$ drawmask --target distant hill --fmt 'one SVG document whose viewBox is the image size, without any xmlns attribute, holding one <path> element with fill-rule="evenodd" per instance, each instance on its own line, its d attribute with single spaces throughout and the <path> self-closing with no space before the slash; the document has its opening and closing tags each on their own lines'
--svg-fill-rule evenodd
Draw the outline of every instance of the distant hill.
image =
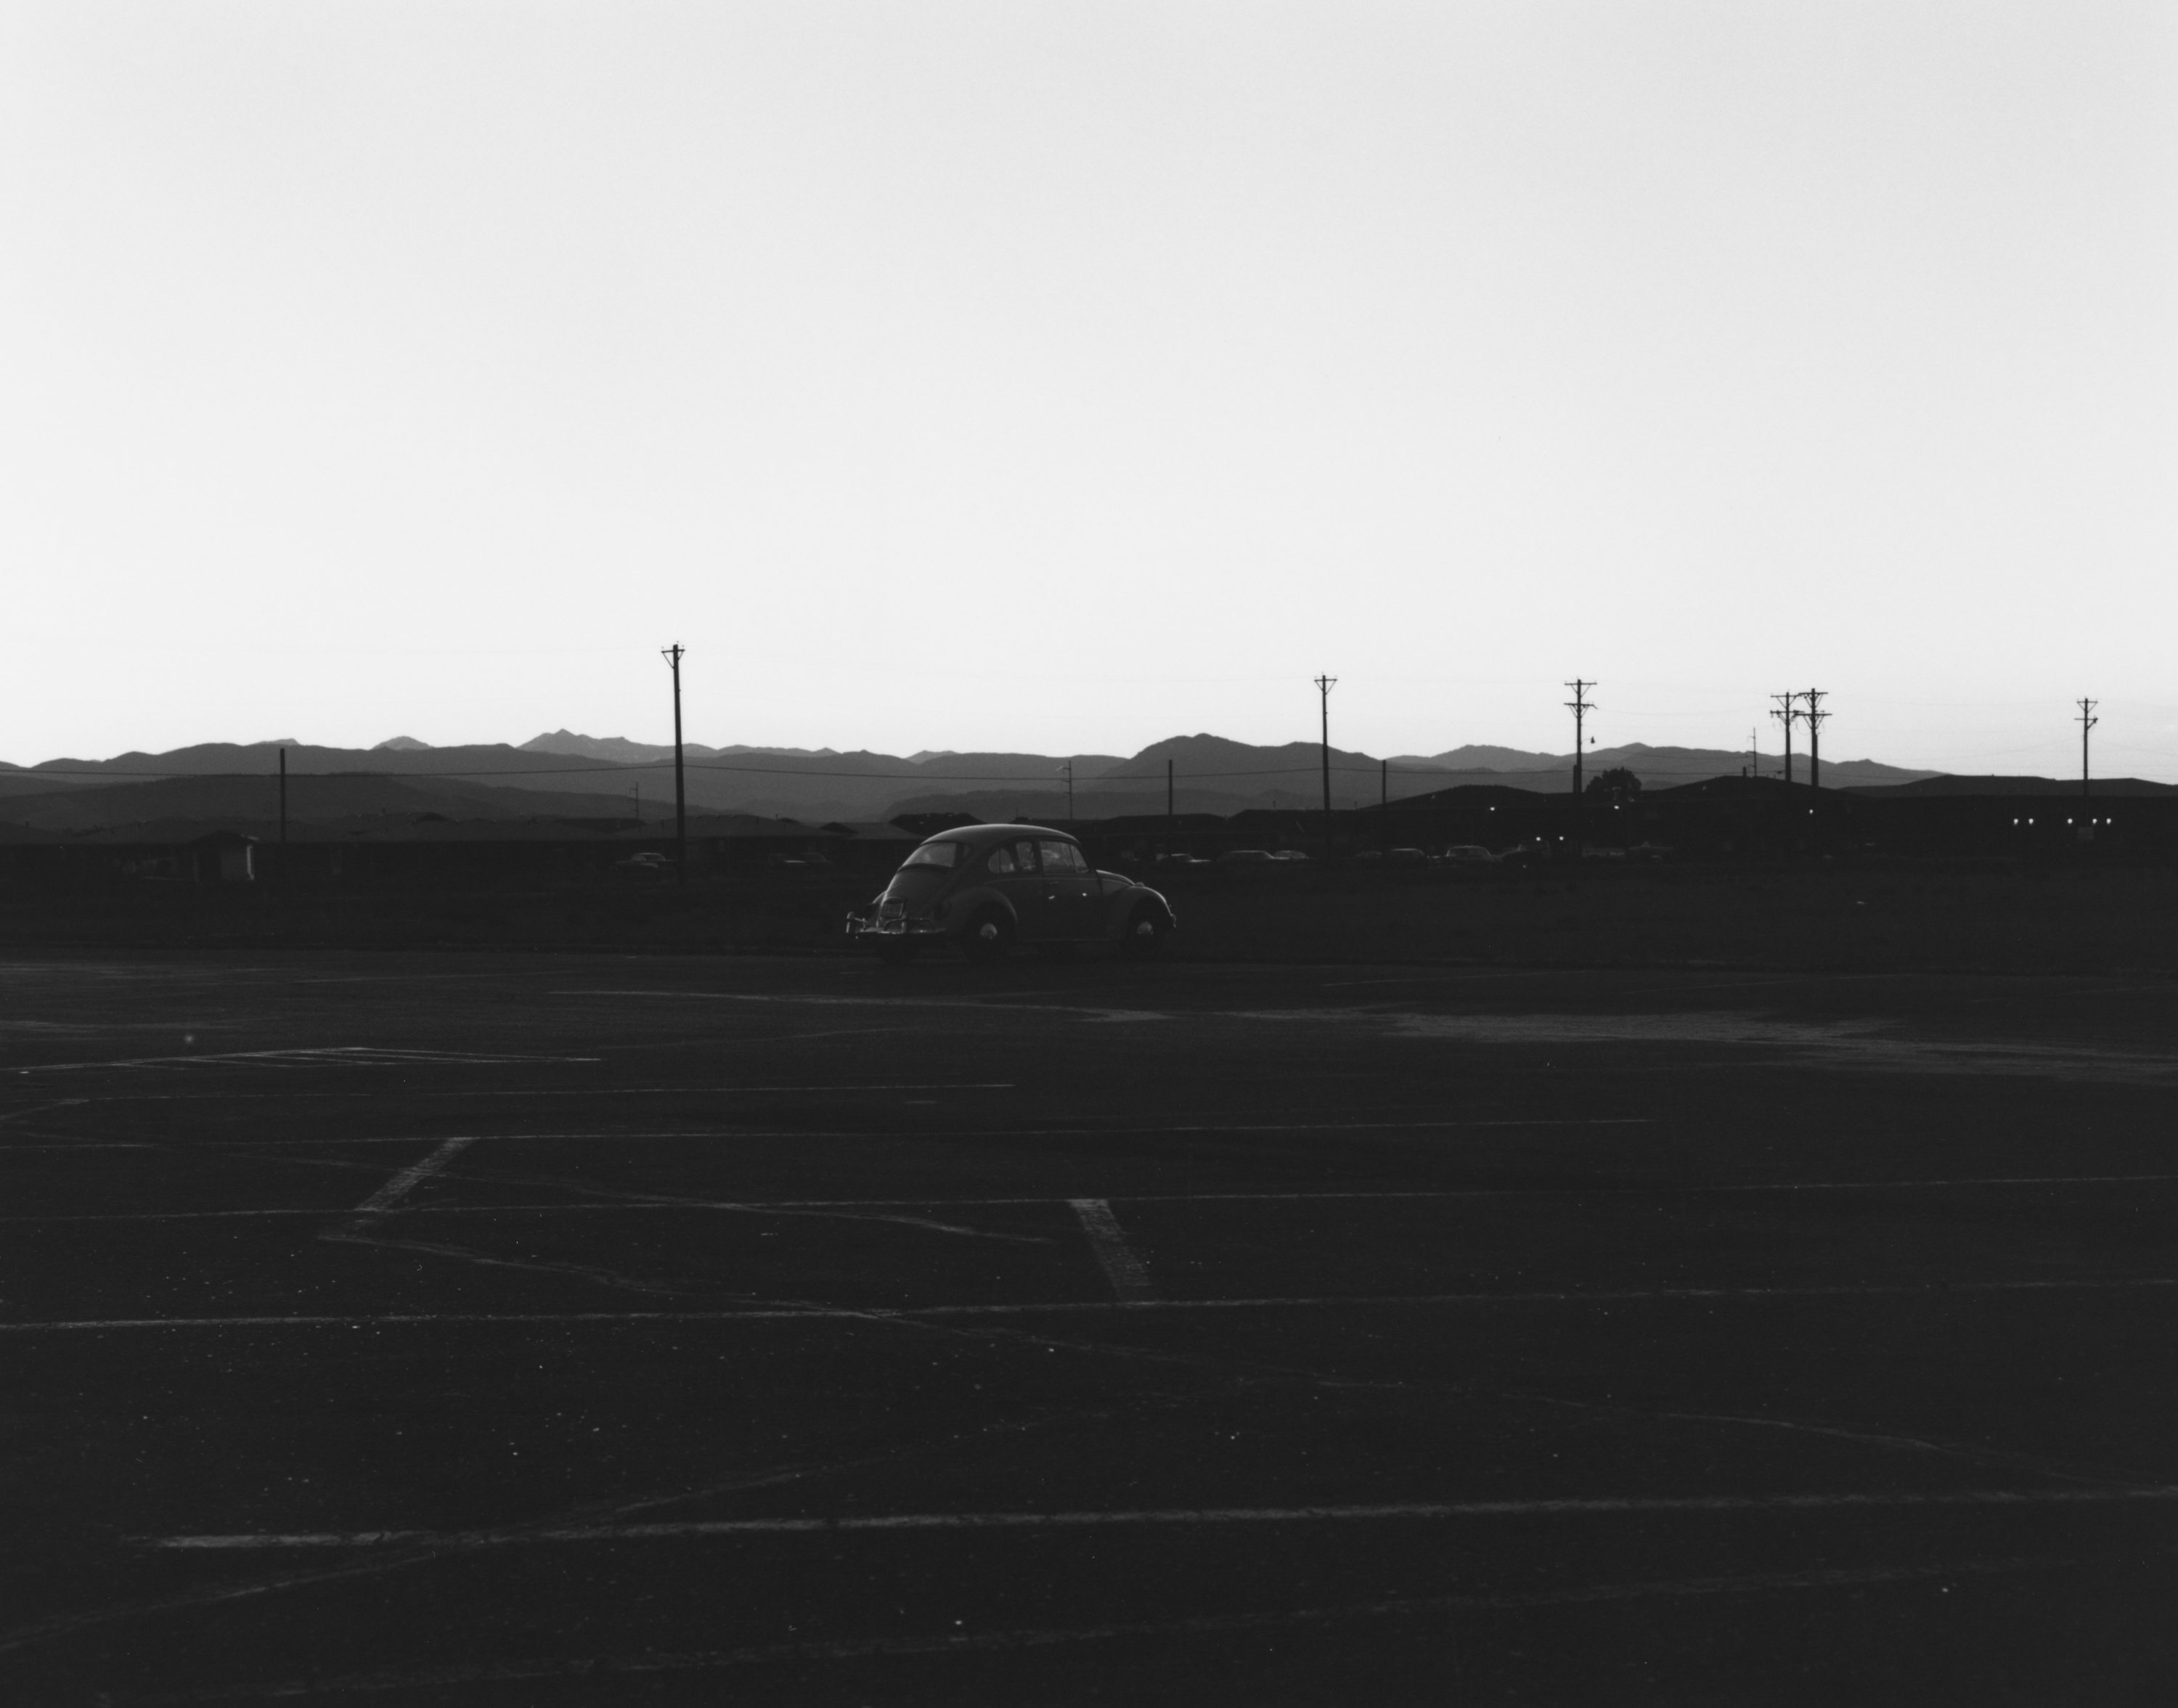
<svg viewBox="0 0 2178 1708">
<path fill-rule="evenodd" d="M 995 800 L 1060 798 L 1043 816 L 1064 815 L 1062 767 L 1072 764 L 1076 815 L 1086 818 L 1162 810 L 1168 760 L 1185 811 L 1212 812 L 1314 805 L 1322 799 L 1321 755 L 1312 742 L 1261 747 L 1203 733 L 1160 741 L 1132 756 L 928 751 L 910 758 L 871 752 L 687 745 L 685 783 L 691 811 L 748 813 L 811 821 L 883 819 L 905 810 L 980 810 Z M 512 792 L 588 798 L 558 807 L 590 817 L 616 810 L 668 811 L 672 793 L 670 747 L 559 730 L 522 743 L 437 747 L 401 736 L 368 751 L 291 743 L 204 744 L 160 754 L 130 753 L 104 760 L 54 760 L 26 769 L 0 766 L 0 813 L 11 797 L 103 791 L 166 777 L 270 779 L 284 749 L 293 779 L 375 776 L 462 791 L 480 802 Z M 1550 792 L 1570 787 L 1572 757 L 1474 745 L 1383 762 L 1362 752 L 1333 749 L 1333 802 L 1342 807 L 1405 798 L 1464 784 L 1490 784 Z M 1743 772 L 1748 761 L 1737 752 L 1632 745 L 1590 751 L 1589 771 L 1626 764 L 1652 788 Z M 1939 775 L 1851 759 L 1825 763 L 1824 782 L 1839 787 L 1906 784 Z"/>
<path fill-rule="evenodd" d="M 593 737 L 563 730 L 537 736 L 520 745 L 519 751 L 596 759 L 617 764 L 643 764 L 672 758 L 672 746 L 638 743 L 622 737 Z M 723 751 L 693 743 L 683 743 L 686 758 L 710 758 Z"/>
<path fill-rule="evenodd" d="M 1740 776 L 1750 764 L 1747 752 L 1629 744 L 1589 749 L 1584 769 L 1590 775 L 1602 769 L 1623 767 L 1634 770 L 1646 787 L 1663 787 L 1714 776 Z M 1466 779 L 1547 791 L 1569 788 L 1573 755 L 1532 753 L 1507 748 L 1467 746 L 1428 758 L 1411 756 L 1392 760 L 1393 766 L 1437 767 Z M 1827 786 L 1901 784 L 1943 775 L 1934 771 L 1891 766 L 1869 760 L 1824 758 L 1821 780 Z M 1756 758 L 1761 775 L 1783 775 L 1782 755 L 1765 752 Z M 1792 776 L 1797 780 L 1808 780 L 1808 755 L 1802 750 L 1792 756 Z"/>
<path fill-rule="evenodd" d="M 390 814 L 408 819 L 429 813 L 466 820 L 510 820 L 534 817 L 627 817 L 632 811 L 628 798 L 506 788 L 434 779 L 404 780 L 364 775 L 290 775 L 287 817 L 295 825 Z M 159 821 L 199 820 L 205 829 L 277 821 L 279 807 L 276 779 L 232 775 L 125 781 L 108 786 L 0 799 L 0 820 L 46 830 L 83 832 Z"/>
<path fill-rule="evenodd" d="M 1852 792 L 1880 797 L 1959 797 L 1984 795 L 2027 795 L 2078 798 L 2082 789 L 2077 779 L 2058 780 L 2038 777 L 1995 776 L 1966 776 L 1942 775 L 1891 786 L 1855 786 Z M 2178 795 L 2178 786 L 2131 778 L 2095 778 L 2091 784 L 2093 797 Z M 1827 782 L 1830 767 L 1825 765 Z"/>
</svg>

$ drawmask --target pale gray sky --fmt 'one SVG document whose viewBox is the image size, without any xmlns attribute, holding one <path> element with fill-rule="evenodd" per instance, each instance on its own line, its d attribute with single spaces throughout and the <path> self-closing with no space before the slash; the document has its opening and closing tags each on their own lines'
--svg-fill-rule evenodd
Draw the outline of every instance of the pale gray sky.
<svg viewBox="0 0 2178 1708">
<path fill-rule="evenodd" d="M 660 644 L 687 643 L 692 738 L 806 745 L 1119 751 L 1196 729 L 1263 742 L 1314 736 L 1314 673 L 1335 673 L 1334 740 L 1376 752 L 1571 745 L 1562 680 L 1597 677 L 1601 739 L 1742 746 L 1772 690 L 1830 688 L 1829 753 L 1983 772 L 2075 768 L 2074 697 L 2104 699 L 2097 769 L 2177 779 L 2178 13 L 2164 0 L 1820 0 L 989 3 L 35 3 L 0 10 L 0 755 L 19 761 L 219 739 L 516 741 L 556 726 L 657 740 L 669 728 Z"/>
</svg>

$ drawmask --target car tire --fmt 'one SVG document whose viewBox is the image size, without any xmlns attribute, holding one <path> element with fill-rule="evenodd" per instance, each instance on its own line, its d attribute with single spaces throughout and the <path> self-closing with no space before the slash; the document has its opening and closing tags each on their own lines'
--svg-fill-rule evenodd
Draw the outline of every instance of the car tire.
<svg viewBox="0 0 2178 1708">
<path fill-rule="evenodd" d="M 911 941 L 881 940 L 875 946 L 875 953 L 879 961 L 886 965 L 898 966 L 908 965 L 916 960 L 919 945 Z"/>
<path fill-rule="evenodd" d="M 993 964 L 1004 959 L 1011 949 L 1015 935 L 1015 922 L 1010 917 L 997 907 L 987 907 L 971 919 L 960 934 L 959 942 L 963 954 L 972 964 Z"/>
<path fill-rule="evenodd" d="M 1138 908 L 1128 919 L 1119 942 L 1120 953 L 1130 959 L 1147 959 L 1161 952 L 1174 924 L 1168 913 L 1152 906 Z"/>
</svg>

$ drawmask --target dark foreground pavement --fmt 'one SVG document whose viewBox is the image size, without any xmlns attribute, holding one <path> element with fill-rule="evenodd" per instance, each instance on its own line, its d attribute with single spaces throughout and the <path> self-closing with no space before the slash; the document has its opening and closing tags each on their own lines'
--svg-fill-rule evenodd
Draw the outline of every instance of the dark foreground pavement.
<svg viewBox="0 0 2178 1708">
<path fill-rule="evenodd" d="M 2178 990 L 2167 982 L 1048 965 L 1010 967 L 320 954 L 0 966 L 0 1344 L 8 1525 L 0 1701 L 91 1705 L 320 1700 L 366 1703 L 2123 1703 L 2178 1699 L 2178 1447 L 2171 1346 L 2178 1320 Z"/>
</svg>

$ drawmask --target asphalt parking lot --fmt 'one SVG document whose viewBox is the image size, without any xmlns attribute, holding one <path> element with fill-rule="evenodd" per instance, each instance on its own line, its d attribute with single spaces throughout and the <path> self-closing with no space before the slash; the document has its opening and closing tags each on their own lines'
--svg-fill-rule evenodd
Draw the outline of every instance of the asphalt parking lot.
<svg viewBox="0 0 2178 1708">
<path fill-rule="evenodd" d="M 2167 980 L 1024 963 L 992 971 L 838 961 L 288 953 L 0 962 L 0 1358 L 9 1514 L 0 1698 L 14 1703 L 710 1703 L 2167 1702 L 2178 1694 L 2178 1450 L 2171 1347 L 2178 1321 L 2178 986 Z"/>
</svg>

